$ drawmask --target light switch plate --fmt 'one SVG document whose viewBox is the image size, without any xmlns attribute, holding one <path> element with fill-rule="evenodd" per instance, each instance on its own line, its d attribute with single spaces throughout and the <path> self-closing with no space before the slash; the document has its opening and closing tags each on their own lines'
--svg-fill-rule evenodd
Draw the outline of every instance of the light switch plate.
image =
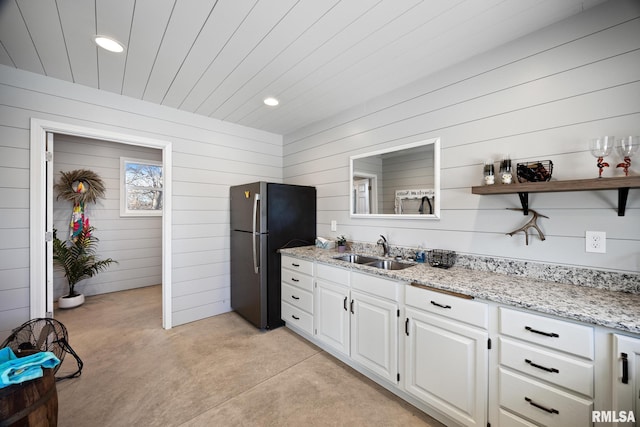
<svg viewBox="0 0 640 427">
<path fill-rule="evenodd" d="M 586 252 L 601 253 L 606 253 L 606 232 L 594 231 L 585 231 L 586 248 L 585 246 Z"/>
<path fill-rule="evenodd" d="M 335 220 L 331 220 L 331 231 L 335 232 L 336 230 L 337 232 L 337 221 Z"/>
</svg>

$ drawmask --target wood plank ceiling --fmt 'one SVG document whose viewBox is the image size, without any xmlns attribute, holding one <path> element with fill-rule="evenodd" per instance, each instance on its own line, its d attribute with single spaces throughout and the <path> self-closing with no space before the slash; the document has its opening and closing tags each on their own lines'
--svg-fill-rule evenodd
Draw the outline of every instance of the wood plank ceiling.
<svg viewBox="0 0 640 427">
<path fill-rule="evenodd" d="M 409 83 L 594 6 L 604 0 L 228 0 L 0 0 L 0 64 L 163 105 L 284 135 Z M 96 34 L 112 36 L 127 47 L 121 55 L 97 49 L 92 38 Z M 266 107 L 262 101 L 266 96 L 276 96 L 280 101 L 279 107 Z"/>
</svg>

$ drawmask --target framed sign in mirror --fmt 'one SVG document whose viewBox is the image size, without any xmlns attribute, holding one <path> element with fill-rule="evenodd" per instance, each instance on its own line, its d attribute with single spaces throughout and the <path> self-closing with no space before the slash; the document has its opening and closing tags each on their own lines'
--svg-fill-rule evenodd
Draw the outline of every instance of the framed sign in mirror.
<svg viewBox="0 0 640 427">
<path fill-rule="evenodd" d="M 367 218 L 440 219 L 440 138 L 434 138 L 363 154 L 351 156 L 350 161 L 351 192 L 350 203 L 350 214 L 352 218 Z"/>
</svg>

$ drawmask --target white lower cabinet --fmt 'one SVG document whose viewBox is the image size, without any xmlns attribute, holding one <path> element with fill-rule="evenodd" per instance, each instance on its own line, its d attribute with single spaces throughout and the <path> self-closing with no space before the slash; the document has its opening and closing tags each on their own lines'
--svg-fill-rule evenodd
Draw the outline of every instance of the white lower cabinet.
<svg viewBox="0 0 640 427">
<path fill-rule="evenodd" d="M 527 419 L 534 421 L 540 425 L 551 427 L 582 427 L 591 425 L 591 413 L 593 406 L 592 401 L 549 385 L 501 368 L 499 376 L 500 398 L 500 405 Z"/>
<path fill-rule="evenodd" d="M 390 280 L 320 264 L 318 268 L 315 288 L 316 314 L 316 325 L 315 336 L 318 340 L 383 378 L 397 384 L 398 368 L 397 358 L 398 350 L 398 303 L 392 299 L 397 293 L 398 283 Z M 382 293 L 383 299 L 375 294 Z"/>
<path fill-rule="evenodd" d="M 498 380 L 500 419 L 508 420 L 507 425 L 518 425 L 514 420 L 521 420 L 522 424 L 533 423 L 537 425 L 553 427 L 591 426 L 594 406 L 594 328 L 584 325 L 523 311 L 499 307 L 499 359 Z"/>
<path fill-rule="evenodd" d="M 613 334 L 612 376 L 613 384 L 613 405 L 612 412 L 608 415 L 611 422 L 614 417 L 618 420 L 611 425 L 624 426 L 640 426 L 640 338 L 636 338 L 617 334 Z M 605 414 L 603 413 L 600 418 L 604 418 Z"/>
<path fill-rule="evenodd" d="M 281 318 L 290 326 L 294 325 L 301 330 L 306 333 L 311 334 L 313 327 L 313 316 L 306 312 L 293 305 L 289 304 L 285 302 L 281 302 Z"/>
<path fill-rule="evenodd" d="M 350 347 L 349 315 L 350 291 L 348 287 L 316 278 L 315 292 L 316 310 L 315 322 L 316 326 L 314 335 L 318 340 L 343 354 L 348 355 Z"/>
<path fill-rule="evenodd" d="M 473 426 L 485 426 L 487 422 L 488 364 L 488 331 L 450 318 L 450 313 L 459 311 L 459 305 L 469 305 L 471 314 L 475 312 L 480 313 L 479 324 L 485 324 L 487 309 L 485 304 L 423 290 L 407 287 L 406 304 L 421 305 L 421 310 L 407 307 L 405 311 L 405 388 L 409 393 L 462 425 Z M 437 310 L 442 310 L 445 314 L 430 313 L 432 307 Z M 464 315 L 461 310 L 460 316 L 466 320 Z"/>
<path fill-rule="evenodd" d="M 314 262 L 306 260 L 300 260 L 287 256 L 282 256 L 281 285 L 281 317 L 289 327 L 295 328 L 309 335 L 313 334 L 313 270 Z"/>
<path fill-rule="evenodd" d="M 380 376 L 394 383 L 398 381 L 398 365 L 397 361 L 398 345 L 398 319 L 397 315 L 398 307 L 397 303 L 370 296 L 353 290 L 351 296 L 351 317 L 350 322 L 351 328 L 351 358 Z"/>
<path fill-rule="evenodd" d="M 501 366 L 510 368 L 558 386 L 572 390 L 589 397 L 594 395 L 594 368 L 593 363 L 566 356 L 510 339 L 500 337 L 500 360 Z"/>
<path fill-rule="evenodd" d="M 538 426 L 527 421 L 513 414 L 502 409 L 499 409 L 499 427 L 538 427 Z"/>
</svg>

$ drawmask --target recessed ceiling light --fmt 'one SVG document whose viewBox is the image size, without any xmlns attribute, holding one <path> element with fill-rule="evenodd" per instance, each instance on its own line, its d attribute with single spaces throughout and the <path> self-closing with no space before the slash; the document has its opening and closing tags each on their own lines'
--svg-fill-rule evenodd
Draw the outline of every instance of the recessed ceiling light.
<svg viewBox="0 0 640 427">
<path fill-rule="evenodd" d="M 264 104 L 268 106 L 276 106 L 280 103 L 279 102 L 276 98 L 272 97 L 269 97 L 264 99 Z"/>
<path fill-rule="evenodd" d="M 111 52 L 120 53 L 124 51 L 124 46 L 117 41 L 111 38 L 104 36 L 94 36 L 94 40 L 97 45 Z"/>
</svg>

